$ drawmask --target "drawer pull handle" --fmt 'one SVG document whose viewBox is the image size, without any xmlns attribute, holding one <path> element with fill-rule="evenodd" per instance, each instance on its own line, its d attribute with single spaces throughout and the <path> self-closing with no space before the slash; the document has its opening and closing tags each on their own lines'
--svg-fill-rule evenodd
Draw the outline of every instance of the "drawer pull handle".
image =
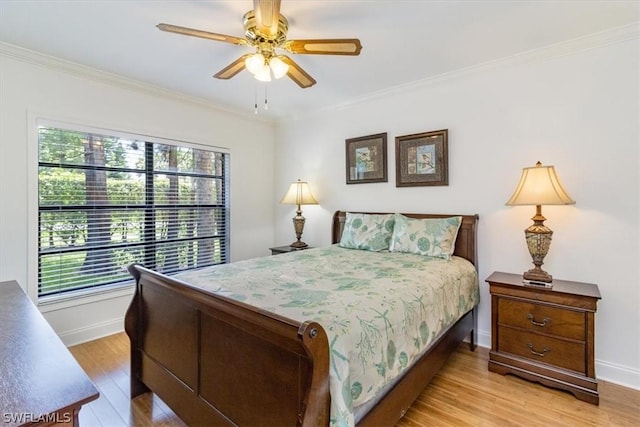
<svg viewBox="0 0 640 427">
<path fill-rule="evenodd" d="M 533 314 L 528 313 L 530 314 L 527 314 L 527 318 L 533 325 L 541 327 L 544 327 L 551 323 L 551 319 L 546 317 L 545 318 L 544 317 L 542 322 L 540 322 L 536 321 L 533 315 Z"/>
<path fill-rule="evenodd" d="M 550 352 L 550 349 L 546 347 L 543 348 L 542 352 L 537 352 L 539 351 L 534 350 L 533 345 L 530 343 L 527 344 L 527 345 L 530 350 L 531 353 L 538 356 L 543 357 L 547 354 L 546 353 Z"/>
</svg>

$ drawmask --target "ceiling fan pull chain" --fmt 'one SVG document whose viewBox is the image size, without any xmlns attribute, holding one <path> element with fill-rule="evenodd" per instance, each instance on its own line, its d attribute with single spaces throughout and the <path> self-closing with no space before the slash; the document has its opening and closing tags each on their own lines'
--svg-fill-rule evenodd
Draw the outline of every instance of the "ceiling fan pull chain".
<svg viewBox="0 0 640 427">
<path fill-rule="evenodd" d="M 258 114 L 257 97 L 258 86 L 257 82 L 255 86 L 254 99 L 254 114 L 256 115 Z"/>
<path fill-rule="evenodd" d="M 268 110 L 267 90 L 267 85 L 265 82 L 264 87 L 264 91 L 265 95 L 264 102 L 264 109 L 267 110 Z"/>
</svg>

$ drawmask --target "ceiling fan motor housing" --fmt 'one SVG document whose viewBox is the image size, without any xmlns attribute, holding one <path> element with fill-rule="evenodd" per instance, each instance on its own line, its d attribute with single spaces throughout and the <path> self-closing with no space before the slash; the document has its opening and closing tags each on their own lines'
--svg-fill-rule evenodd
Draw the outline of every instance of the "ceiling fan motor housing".
<svg viewBox="0 0 640 427">
<path fill-rule="evenodd" d="M 258 26 L 254 10 L 251 10 L 244 15 L 244 21 L 245 35 L 250 45 L 257 47 L 259 52 L 263 54 L 267 58 L 275 55 L 274 50 L 276 48 L 280 48 L 285 44 L 288 30 L 288 21 L 281 13 L 279 16 L 277 32 L 273 35 L 266 34 L 258 30 Z"/>
</svg>

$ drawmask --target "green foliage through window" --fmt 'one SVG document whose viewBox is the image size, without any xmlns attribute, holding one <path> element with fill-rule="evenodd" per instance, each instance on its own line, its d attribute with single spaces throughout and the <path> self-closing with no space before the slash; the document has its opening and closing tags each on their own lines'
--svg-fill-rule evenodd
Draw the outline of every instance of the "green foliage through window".
<svg viewBox="0 0 640 427">
<path fill-rule="evenodd" d="M 38 127 L 39 162 L 38 193 L 39 206 L 38 265 L 39 295 L 43 296 L 92 287 L 109 285 L 131 280 L 126 267 L 132 263 L 139 263 L 167 274 L 183 270 L 224 263 L 228 260 L 229 199 L 228 154 L 189 147 L 120 137 L 44 126 Z"/>
</svg>

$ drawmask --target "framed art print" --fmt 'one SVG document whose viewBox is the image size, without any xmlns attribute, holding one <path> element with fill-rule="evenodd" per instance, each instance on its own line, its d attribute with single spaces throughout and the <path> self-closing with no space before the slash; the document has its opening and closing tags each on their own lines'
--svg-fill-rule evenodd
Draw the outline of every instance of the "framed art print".
<svg viewBox="0 0 640 427">
<path fill-rule="evenodd" d="M 365 183 L 384 182 L 388 182 L 387 171 L 387 132 L 378 134 L 348 139 L 346 141 L 346 184 L 352 184 Z"/>
<path fill-rule="evenodd" d="M 396 159 L 396 187 L 415 186 L 448 186 L 448 129 L 395 137 Z"/>
</svg>

